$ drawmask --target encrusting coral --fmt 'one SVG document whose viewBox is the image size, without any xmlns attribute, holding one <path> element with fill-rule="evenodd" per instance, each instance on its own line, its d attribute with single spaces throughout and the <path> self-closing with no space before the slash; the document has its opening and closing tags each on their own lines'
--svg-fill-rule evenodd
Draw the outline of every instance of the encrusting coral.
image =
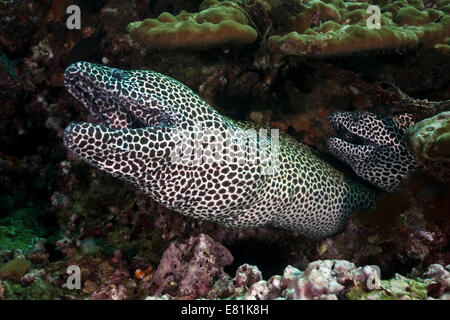
<svg viewBox="0 0 450 320">
<path fill-rule="evenodd" d="M 436 161 L 450 162 L 450 112 L 448 111 L 436 115 L 436 116 L 422 120 L 416 124 L 407 131 L 407 140 L 411 149 L 418 158 L 422 158 L 427 160 Z"/>
<path fill-rule="evenodd" d="M 408 129 L 406 133 L 406 141 L 412 153 L 421 164 L 424 170 L 437 179 L 443 182 L 450 182 L 450 111 L 444 111 L 432 117 L 424 119 Z"/>
<path fill-rule="evenodd" d="M 450 35 L 450 18 L 448 14 L 449 8 L 445 1 L 439 1 L 436 9 L 424 9 L 422 2 L 401 0 L 380 7 L 380 27 L 368 29 L 367 22 L 372 13 L 367 13 L 370 3 L 364 2 L 355 2 L 339 0 L 316 0 L 309 2 L 299 0 L 299 13 L 290 18 L 292 32 L 282 35 L 275 35 L 269 38 L 268 46 L 271 51 L 292 55 L 300 56 L 345 54 L 369 50 L 379 50 L 421 46 L 428 49 L 446 42 Z"/>
<path fill-rule="evenodd" d="M 160 14 L 157 19 L 146 19 L 142 21 L 130 23 L 127 29 L 133 39 L 150 48 L 173 49 L 209 49 L 215 47 L 241 45 L 252 43 L 257 39 L 257 33 L 255 29 L 248 25 L 248 20 L 243 9 L 240 8 L 236 3 L 229 1 L 205 0 L 200 6 L 199 13 L 188 13 L 184 11 L 175 16 L 167 12 Z"/>
<path fill-rule="evenodd" d="M 0 268 L 0 279 L 8 278 L 11 277 L 20 279 L 23 275 L 27 273 L 31 266 L 31 262 L 26 259 L 20 258 L 21 259 L 16 259 L 12 260 L 5 264 Z"/>
</svg>

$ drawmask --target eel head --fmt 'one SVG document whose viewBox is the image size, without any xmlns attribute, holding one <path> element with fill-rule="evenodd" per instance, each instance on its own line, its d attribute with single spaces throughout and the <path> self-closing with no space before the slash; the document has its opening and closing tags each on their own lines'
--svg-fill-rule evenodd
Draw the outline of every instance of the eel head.
<svg viewBox="0 0 450 320">
<path fill-rule="evenodd" d="M 223 117 L 201 99 L 188 87 L 169 77 L 155 72 L 141 70 L 127 71 L 87 62 L 79 62 L 69 66 L 64 73 L 65 86 L 72 95 L 85 106 L 94 117 L 96 123 L 72 123 L 67 126 L 64 133 L 64 142 L 67 148 L 88 163 L 115 176 L 134 183 L 147 192 L 147 184 L 157 180 L 157 175 L 163 175 L 169 164 L 171 153 L 179 137 L 174 132 L 204 124 L 210 127 L 225 125 Z M 166 181 L 170 177 L 159 177 Z M 148 175 L 155 175 L 151 179 Z"/>
<path fill-rule="evenodd" d="M 357 175 L 372 184 L 385 191 L 393 191 L 408 172 L 416 167 L 417 163 L 406 147 L 404 139 L 405 131 L 412 123 L 411 116 L 404 114 L 392 117 L 385 116 L 368 112 L 335 112 L 330 117 L 330 123 L 334 128 L 338 137 L 333 137 L 328 140 L 328 148 L 331 154 L 351 167 Z"/>
</svg>

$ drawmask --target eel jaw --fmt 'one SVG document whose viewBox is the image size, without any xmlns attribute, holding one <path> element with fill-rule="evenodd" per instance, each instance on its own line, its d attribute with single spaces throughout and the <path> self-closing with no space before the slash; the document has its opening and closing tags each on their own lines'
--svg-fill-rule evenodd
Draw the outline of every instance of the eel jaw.
<svg viewBox="0 0 450 320">
<path fill-rule="evenodd" d="M 169 156 L 170 133 L 177 128 L 175 118 L 170 115 L 170 107 L 157 97 L 148 95 L 146 100 L 143 96 L 127 94 L 136 79 L 131 79 L 127 84 L 127 77 L 133 76 L 125 71 L 84 62 L 80 62 L 72 65 L 67 68 L 64 75 L 65 86 L 70 93 L 88 109 L 89 113 L 95 118 L 95 123 L 82 122 L 69 124 L 64 131 L 64 144 L 68 150 L 90 164 L 98 168 L 124 180 L 139 184 L 140 179 L 152 162 L 159 161 Z M 120 72 L 122 77 L 120 81 L 114 78 L 111 72 Z"/>
<path fill-rule="evenodd" d="M 353 167 L 352 164 L 356 161 L 360 162 L 365 161 L 368 156 L 374 151 L 377 146 L 376 142 L 369 138 L 363 129 L 363 120 L 360 113 L 352 112 L 337 112 L 330 115 L 329 120 L 336 133 L 337 137 L 330 138 L 327 143 L 328 149 L 335 157 Z"/>
<path fill-rule="evenodd" d="M 416 166 L 416 162 L 405 146 L 403 139 L 405 127 L 399 124 L 396 118 L 392 118 L 367 112 L 335 112 L 330 117 L 330 123 L 335 130 L 338 137 L 333 137 L 328 140 L 327 144 L 329 152 L 337 158 L 351 167 L 356 174 L 368 182 L 385 191 L 391 192 L 396 188 L 406 174 Z"/>
<path fill-rule="evenodd" d="M 336 112 L 331 114 L 329 118 L 330 123 L 334 129 L 338 137 L 350 143 L 358 145 L 379 145 L 380 141 L 374 133 L 374 131 L 370 124 L 376 122 L 376 115 L 366 112 Z"/>
<path fill-rule="evenodd" d="M 166 163 L 170 157 L 171 151 L 174 147 L 173 142 L 165 137 L 171 136 L 171 131 L 176 129 L 169 127 L 151 127 L 132 129 L 113 129 L 102 125 L 83 122 L 81 123 L 72 123 L 67 126 L 64 132 L 64 143 L 67 149 L 82 159 L 95 167 L 123 180 L 130 182 L 145 190 L 147 181 L 146 176 L 152 172 L 155 163 Z"/>
</svg>

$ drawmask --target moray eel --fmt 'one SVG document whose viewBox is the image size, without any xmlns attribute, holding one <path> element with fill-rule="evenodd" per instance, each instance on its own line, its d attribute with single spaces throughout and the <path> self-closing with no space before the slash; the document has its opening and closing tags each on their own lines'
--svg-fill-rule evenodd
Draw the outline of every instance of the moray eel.
<svg viewBox="0 0 450 320">
<path fill-rule="evenodd" d="M 65 71 L 64 80 L 68 91 L 86 107 L 95 118 L 97 123 L 70 123 L 64 131 L 64 143 L 69 150 L 92 165 L 132 184 L 166 207 L 187 216 L 212 221 L 230 228 L 253 228 L 265 226 L 272 226 L 295 231 L 307 237 L 317 239 L 328 237 L 342 231 L 350 214 L 357 209 L 373 205 L 377 194 L 372 188 L 347 177 L 322 159 L 310 148 L 285 135 L 280 135 L 278 147 L 278 169 L 269 174 L 262 170 L 262 163 L 232 163 L 224 161 L 203 161 L 199 163 L 174 162 L 171 155 L 180 139 L 176 132 L 182 129 L 194 135 L 194 127 L 214 128 L 216 133 L 209 136 L 202 144 L 203 149 L 214 143 L 225 149 L 227 145 L 219 139 L 220 133 L 231 129 L 246 134 L 248 126 L 224 117 L 183 84 L 167 76 L 155 72 L 141 70 L 127 71 L 85 62 L 80 62 L 69 66 Z M 330 147 L 338 157 L 353 164 L 352 159 L 363 159 L 367 149 L 373 149 L 372 141 L 377 142 L 377 137 L 364 134 L 369 145 L 352 145 L 337 137 L 329 142 Z M 333 119 L 337 130 L 352 141 L 361 132 L 353 130 L 356 123 L 366 125 L 364 118 L 350 122 L 338 120 L 352 116 L 343 112 Z M 212 160 L 212 154 L 205 153 L 206 160 Z M 375 164 L 369 161 L 363 171 Z M 233 139 L 234 144 L 239 144 L 241 140 Z"/>
<path fill-rule="evenodd" d="M 358 176 L 385 191 L 392 192 L 407 174 L 419 165 L 406 146 L 405 137 L 406 130 L 413 124 L 412 116 L 408 114 L 397 115 L 391 118 L 386 116 L 367 112 L 336 112 L 330 116 L 330 122 L 339 136 L 328 139 L 328 150 L 336 157 L 350 166 Z"/>
</svg>

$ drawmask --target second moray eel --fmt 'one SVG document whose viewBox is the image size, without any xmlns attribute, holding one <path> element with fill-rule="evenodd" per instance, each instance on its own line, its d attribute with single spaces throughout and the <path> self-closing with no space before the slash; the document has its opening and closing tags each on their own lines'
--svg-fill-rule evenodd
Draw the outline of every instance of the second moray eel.
<svg viewBox="0 0 450 320">
<path fill-rule="evenodd" d="M 376 192 L 356 181 L 350 179 L 317 156 L 309 147 L 283 135 L 279 138 L 279 170 L 270 174 L 265 173 L 261 163 L 234 163 L 214 161 L 211 153 L 204 153 L 204 161 L 193 163 L 174 162 L 171 156 L 180 141 L 178 133 L 182 130 L 194 136 L 198 127 L 215 129 L 202 143 L 202 149 L 208 149 L 214 142 L 219 151 L 229 146 L 220 137 L 222 133 L 231 130 L 247 135 L 246 126 L 222 116 L 185 85 L 167 76 L 155 72 L 142 70 L 126 71 L 86 62 L 79 62 L 67 67 L 64 77 L 66 87 L 71 94 L 85 105 L 98 123 L 72 123 L 65 130 L 64 141 L 67 148 L 88 163 L 117 177 L 130 182 L 166 207 L 185 215 L 215 222 L 231 228 L 253 228 L 269 225 L 296 231 L 307 237 L 319 239 L 338 233 L 343 229 L 350 214 L 356 209 L 373 205 L 376 198 Z M 353 138 L 362 132 L 350 132 L 352 127 L 348 121 L 346 126 L 339 126 L 338 131 Z M 367 136 L 361 142 L 371 147 L 377 142 Z M 345 156 L 361 158 L 363 153 L 353 153 L 351 147 Z M 331 141 L 331 146 L 338 146 L 342 141 Z M 233 143 L 239 146 L 239 138 L 233 138 Z M 389 175 L 389 171 L 381 171 L 381 175 Z M 265 142 L 271 142 L 269 136 Z"/>
</svg>

